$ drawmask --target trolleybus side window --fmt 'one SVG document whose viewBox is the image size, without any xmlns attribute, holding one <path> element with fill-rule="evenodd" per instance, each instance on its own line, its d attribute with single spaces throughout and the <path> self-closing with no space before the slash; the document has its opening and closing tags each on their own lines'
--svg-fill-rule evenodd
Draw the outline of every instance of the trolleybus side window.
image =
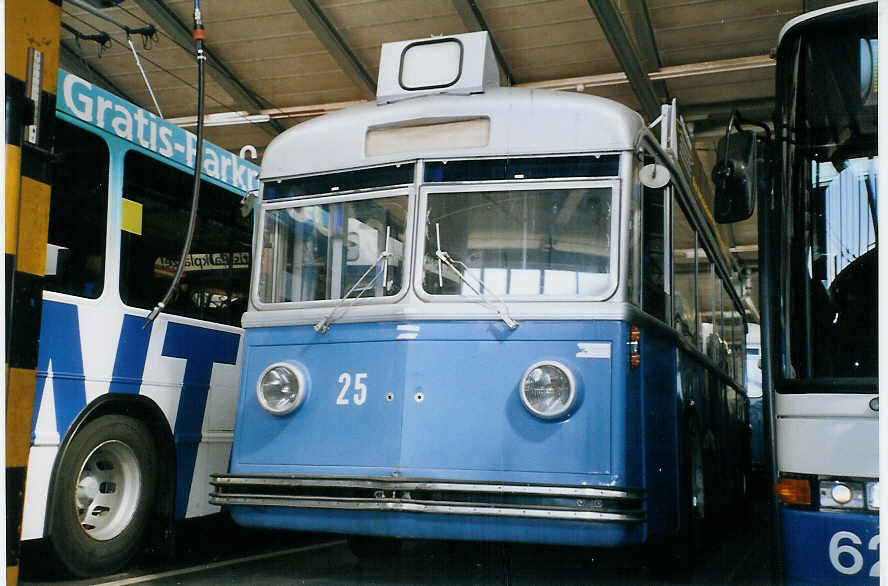
<svg viewBox="0 0 888 586">
<path fill-rule="evenodd" d="M 733 338 L 733 321 L 734 307 L 733 300 L 728 291 L 728 287 L 724 280 L 720 280 L 722 288 L 722 307 L 721 334 L 724 350 L 722 367 L 733 379 L 734 375 L 732 350 Z"/>
<path fill-rule="evenodd" d="M 641 247 L 637 244 L 639 239 L 641 218 L 641 199 L 642 187 L 640 183 L 635 183 L 632 187 L 631 197 L 626 213 L 628 220 L 628 232 L 626 242 L 629 242 L 626 279 L 627 293 L 627 300 L 637 306 L 641 307 Z"/>
<path fill-rule="evenodd" d="M 727 354 L 727 346 L 725 342 L 724 297 L 724 286 L 720 275 L 716 272 L 713 282 L 714 288 L 714 300 L 713 305 L 714 309 L 713 324 L 712 354 L 711 356 L 721 370 L 727 370 L 726 362 Z"/>
<path fill-rule="evenodd" d="M 56 123 L 55 159 L 51 197 L 45 286 L 47 290 L 90 298 L 98 298 L 103 290 L 104 278 L 107 210 L 108 204 L 109 150 L 107 144 L 100 137 L 58 119 Z"/>
<path fill-rule="evenodd" d="M 673 311 L 674 327 L 689 344 L 695 344 L 696 332 L 696 251 L 697 247 L 696 234 L 676 196 L 673 200 L 672 210 L 673 216 L 673 239 L 672 246 L 673 264 L 672 268 L 673 280 Z"/>
<path fill-rule="evenodd" d="M 714 343 L 716 330 L 714 324 L 717 324 L 717 313 L 720 309 L 715 300 L 720 298 L 720 289 L 718 289 L 719 298 L 716 294 L 716 278 L 713 265 L 705 249 L 701 248 L 698 260 L 698 271 L 697 275 L 698 285 L 698 300 L 700 319 L 699 349 L 715 361 L 716 352 Z"/>
<path fill-rule="evenodd" d="M 432 192 L 427 195 L 423 287 L 426 292 L 437 295 L 468 295 L 487 294 L 525 296 L 601 296 L 609 290 L 611 278 L 611 225 L 612 187 L 578 187 L 549 189 L 501 191 Z M 451 267 L 438 261 L 435 256 L 439 247 L 453 260 L 453 265 L 463 273 L 462 277 Z"/>
<path fill-rule="evenodd" d="M 122 301 L 131 306 L 149 309 L 163 296 L 176 270 L 190 214 L 192 176 L 135 151 L 129 151 L 124 162 L 123 220 L 121 243 L 121 268 L 120 287 Z M 252 225 L 250 218 L 241 215 L 240 200 L 236 195 L 204 180 L 201 185 L 200 210 L 190 253 L 186 259 L 185 271 L 178 290 L 165 309 L 167 313 L 240 326 L 240 317 L 245 309 L 249 284 L 250 253 Z"/>
<path fill-rule="evenodd" d="M 402 289 L 408 203 L 407 195 L 346 200 L 334 198 L 322 203 L 267 209 L 264 214 L 262 253 L 258 290 L 260 300 L 266 303 L 301 302 L 362 297 L 366 298 L 396 295 Z"/>
<path fill-rule="evenodd" d="M 642 310 L 663 321 L 666 321 L 665 262 L 665 256 L 664 189 L 643 188 L 642 249 Z"/>
</svg>

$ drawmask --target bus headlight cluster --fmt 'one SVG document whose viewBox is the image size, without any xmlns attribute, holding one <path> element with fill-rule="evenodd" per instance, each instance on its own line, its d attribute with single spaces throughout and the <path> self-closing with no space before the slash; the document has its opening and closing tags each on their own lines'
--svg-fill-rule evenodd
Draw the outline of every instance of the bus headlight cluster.
<svg viewBox="0 0 888 586">
<path fill-rule="evenodd" d="M 523 375 L 520 386 L 520 396 L 525 408 L 534 415 L 543 419 L 554 419 L 562 416 L 572 407 L 576 397 L 576 387 L 574 378 L 570 370 L 562 364 L 552 361 L 543 361 L 532 365 Z"/>
<path fill-rule="evenodd" d="M 291 412 L 300 406 L 304 399 L 306 392 L 304 376 L 301 372 L 285 362 L 271 365 L 265 369 L 259 378 L 257 385 L 257 394 L 258 400 L 262 407 L 271 413 L 277 415 L 283 415 Z"/>
<path fill-rule="evenodd" d="M 865 489 L 863 483 L 840 480 L 820 480 L 819 484 L 820 502 L 820 508 L 865 509 Z"/>
</svg>

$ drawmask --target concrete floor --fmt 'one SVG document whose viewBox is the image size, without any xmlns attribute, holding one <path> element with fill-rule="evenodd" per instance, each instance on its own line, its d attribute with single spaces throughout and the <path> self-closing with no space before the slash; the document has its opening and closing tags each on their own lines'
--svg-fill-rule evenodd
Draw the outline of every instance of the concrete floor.
<svg viewBox="0 0 888 586">
<path fill-rule="evenodd" d="M 58 577 L 32 554 L 25 558 L 22 568 L 24 585 L 52 584 L 71 586 L 102 584 L 118 586 L 139 583 L 187 585 L 222 584 L 376 584 L 380 585 L 441 584 L 539 585 L 548 584 L 767 584 L 771 582 L 768 532 L 764 503 L 757 502 L 752 505 L 752 514 L 732 525 L 723 524 L 707 550 L 702 552 L 692 576 L 668 581 L 658 578 L 645 564 L 644 552 L 640 550 L 594 550 L 586 548 L 474 542 L 406 541 L 401 552 L 393 558 L 377 561 L 360 560 L 353 556 L 341 536 L 252 530 L 237 527 L 228 518 L 220 516 L 179 524 L 175 559 L 140 556 L 126 572 L 89 581 L 73 581 Z"/>
</svg>

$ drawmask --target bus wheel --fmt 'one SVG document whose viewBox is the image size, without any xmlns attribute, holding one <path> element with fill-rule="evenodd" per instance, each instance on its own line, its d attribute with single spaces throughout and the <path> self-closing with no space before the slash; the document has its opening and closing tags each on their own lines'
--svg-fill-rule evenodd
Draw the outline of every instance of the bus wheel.
<svg viewBox="0 0 888 586">
<path fill-rule="evenodd" d="M 157 464 L 152 436 L 144 424 L 132 418 L 118 415 L 107 415 L 88 423 L 71 441 L 60 462 L 54 482 L 54 498 L 48 521 L 50 548 L 60 563 L 75 576 L 92 577 L 115 572 L 127 564 L 140 545 L 156 490 Z"/>
<path fill-rule="evenodd" d="M 348 535 L 347 538 L 348 545 L 353 554 L 360 559 L 387 559 L 395 556 L 400 552 L 402 545 L 402 540 L 395 538 L 379 537 L 360 535 Z"/>
</svg>

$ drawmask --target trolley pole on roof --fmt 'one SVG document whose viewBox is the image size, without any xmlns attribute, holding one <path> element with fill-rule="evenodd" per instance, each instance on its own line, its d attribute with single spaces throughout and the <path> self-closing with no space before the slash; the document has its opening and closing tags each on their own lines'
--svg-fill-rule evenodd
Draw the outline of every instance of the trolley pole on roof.
<svg viewBox="0 0 888 586">
<path fill-rule="evenodd" d="M 61 21 L 61 2 L 57 0 L 6 0 L 6 50 L 6 155 L 5 284 L 4 297 L 6 316 L 5 343 L 5 403 L 6 447 L 5 451 L 6 535 L 6 584 L 18 583 L 21 526 L 36 382 L 36 373 L 47 243 L 52 173 L 51 156 Z"/>
</svg>

